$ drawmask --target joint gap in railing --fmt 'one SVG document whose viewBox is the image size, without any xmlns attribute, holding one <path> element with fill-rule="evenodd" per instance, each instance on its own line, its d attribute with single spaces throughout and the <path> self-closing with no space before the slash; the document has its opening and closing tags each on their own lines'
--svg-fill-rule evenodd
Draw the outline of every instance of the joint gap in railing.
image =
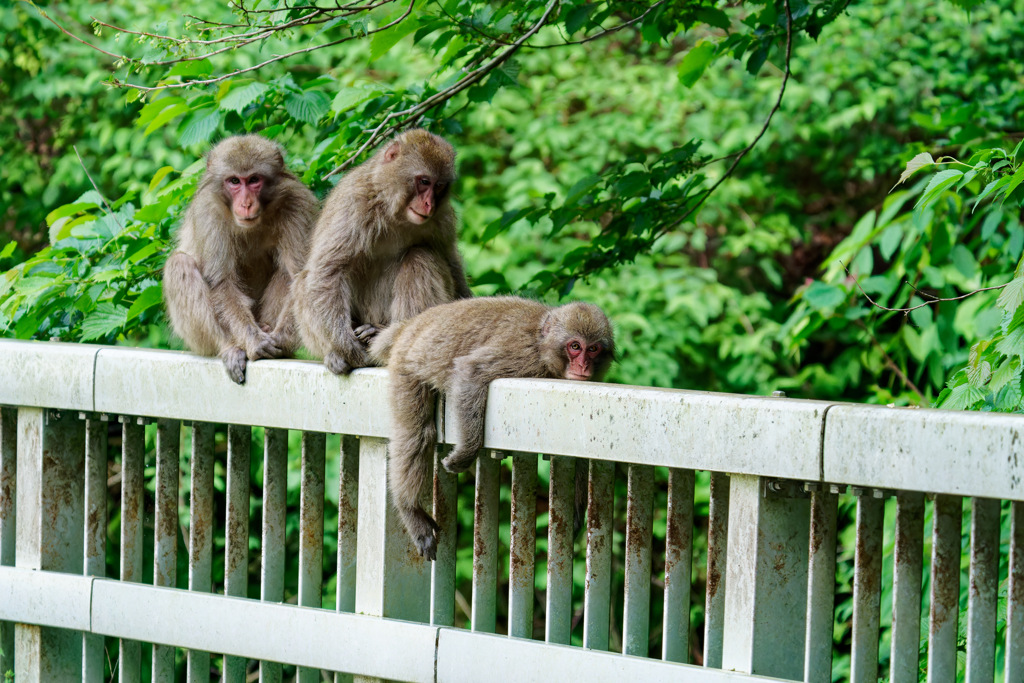
<svg viewBox="0 0 1024 683">
<path fill-rule="evenodd" d="M 831 408 L 838 404 L 829 404 L 823 408 L 820 432 L 818 460 L 819 462 L 819 480 L 824 482 L 825 476 L 825 464 L 824 460 L 827 417 Z"/>
</svg>

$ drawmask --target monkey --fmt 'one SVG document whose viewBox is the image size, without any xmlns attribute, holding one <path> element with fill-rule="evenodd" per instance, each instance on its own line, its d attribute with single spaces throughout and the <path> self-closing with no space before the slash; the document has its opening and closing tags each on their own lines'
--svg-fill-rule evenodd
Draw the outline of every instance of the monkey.
<svg viewBox="0 0 1024 683">
<path fill-rule="evenodd" d="M 420 555 L 432 561 L 436 555 L 438 525 L 418 503 L 419 494 L 431 470 L 437 436 L 434 416 L 436 395 L 442 391 L 454 405 L 462 437 L 442 463 L 447 471 L 455 473 L 469 468 L 483 444 L 485 409 L 489 382 L 499 378 L 560 378 L 582 381 L 602 379 L 614 357 L 613 331 L 608 319 L 599 306 L 578 302 L 552 308 L 537 301 L 511 296 L 460 300 L 431 308 L 412 319 L 381 331 L 370 343 L 369 352 L 380 364 L 387 364 L 390 377 L 391 428 L 389 486 L 393 501 Z"/>
<path fill-rule="evenodd" d="M 296 281 L 296 315 L 303 345 L 335 374 L 345 375 L 355 368 L 372 365 L 366 346 L 381 329 L 411 317 L 432 306 L 472 296 L 456 244 L 456 217 L 448 199 L 455 176 L 455 149 L 445 139 L 421 129 L 413 129 L 396 136 L 375 155 L 342 178 L 329 195 L 313 233 L 307 265 Z"/>
<path fill-rule="evenodd" d="M 299 344 L 292 306 L 293 280 L 304 264 L 307 240 L 319 207 L 315 195 L 285 166 L 281 147 L 260 135 L 253 134 L 226 138 L 209 151 L 205 170 L 176 237 L 176 247 L 164 265 L 163 280 L 166 308 L 172 329 L 192 352 L 207 356 L 220 355 L 231 380 L 244 384 L 247 361 L 290 355 Z"/>
</svg>

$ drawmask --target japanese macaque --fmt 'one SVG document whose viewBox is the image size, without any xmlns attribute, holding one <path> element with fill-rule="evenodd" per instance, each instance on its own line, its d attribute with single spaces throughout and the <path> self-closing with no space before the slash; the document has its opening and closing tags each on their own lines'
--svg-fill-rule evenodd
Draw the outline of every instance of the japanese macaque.
<svg viewBox="0 0 1024 683">
<path fill-rule="evenodd" d="M 345 176 L 330 193 L 314 230 L 308 263 L 296 282 L 296 312 L 301 339 L 310 353 L 322 358 L 329 371 L 340 375 L 371 364 L 366 344 L 384 327 L 412 317 L 432 306 L 471 296 L 456 243 L 456 217 L 448 199 L 454 176 L 455 149 L 442 138 L 419 128 L 399 135 L 371 158 Z"/>
<path fill-rule="evenodd" d="M 462 472 L 472 464 L 483 444 L 485 409 L 489 382 L 499 378 L 561 378 L 573 380 L 601 380 L 614 356 L 612 325 L 599 307 L 584 303 L 571 303 L 554 309 L 536 301 L 513 297 L 466 299 L 435 307 L 406 322 L 384 330 L 369 344 L 372 357 L 389 368 L 392 421 L 389 486 L 394 502 L 420 554 L 432 561 L 436 555 L 438 525 L 419 504 L 420 491 L 431 472 L 437 435 L 434 417 L 437 392 L 443 392 L 454 406 L 462 439 L 442 462 L 449 472 Z"/>
<path fill-rule="evenodd" d="M 318 203 L 312 192 L 285 167 L 281 147 L 258 134 L 226 138 L 208 153 L 206 168 L 177 235 L 176 248 L 164 266 L 164 295 L 171 326 L 193 352 L 210 356 L 219 354 L 232 381 L 244 383 L 247 361 L 289 355 L 298 345 L 292 305 L 292 281 L 304 264 L 308 235 L 317 215 Z"/>
</svg>

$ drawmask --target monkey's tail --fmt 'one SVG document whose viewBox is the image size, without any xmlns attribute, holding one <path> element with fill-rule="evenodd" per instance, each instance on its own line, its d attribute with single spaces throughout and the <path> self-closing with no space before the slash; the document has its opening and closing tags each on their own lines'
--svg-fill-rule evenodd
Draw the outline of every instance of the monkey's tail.
<svg viewBox="0 0 1024 683">
<path fill-rule="evenodd" d="M 388 361 L 391 349 L 400 326 L 393 324 L 377 333 L 370 343 L 369 352 L 372 358 L 380 365 L 386 365 Z"/>
</svg>

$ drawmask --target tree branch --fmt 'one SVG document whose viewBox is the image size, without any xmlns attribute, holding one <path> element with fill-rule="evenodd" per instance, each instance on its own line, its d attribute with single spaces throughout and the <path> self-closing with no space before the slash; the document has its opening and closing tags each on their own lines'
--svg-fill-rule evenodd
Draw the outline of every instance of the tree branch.
<svg viewBox="0 0 1024 683">
<path fill-rule="evenodd" d="M 845 264 L 841 264 L 847 275 L 851 278 L 863 297 L 873 306 L 882 310 L 898 313 L 903 313 L 905 317 L 910 312 L 923 307 L 943 302 L 949 302 L 961 300 L 982 292 L 1002 289 L 1010 283 L 976 289 L 965 294 L 953 297 L 936 297 L 918 291 L 916 287 L 910 286 L 919 294 L 930 297 L 930 300 L 914 306 L 902 308 L 894 308 L 883 305 L 877 302 L 868 295 L 861 285 L 857 277 L 853 276 L 849 269 Z"/>
</svg>

